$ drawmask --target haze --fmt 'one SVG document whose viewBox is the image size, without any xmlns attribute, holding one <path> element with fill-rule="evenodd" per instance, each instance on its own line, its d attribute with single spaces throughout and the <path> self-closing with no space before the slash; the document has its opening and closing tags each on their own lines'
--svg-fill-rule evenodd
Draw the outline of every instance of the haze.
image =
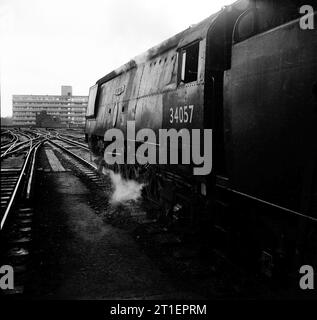
<svg viewBox="0 0 317 320">
<path fill-rule="evenodd" d="M 177 0 L 162 0 L 158 1 L 142 0 L 41 0 L 0 0 L 0 34 L 1 48 L 0 52 L 1 108 L 1 116 L 10 116 L 12 112 L 12 94 L 60 94 L 60 85 L 73 85 L 73 95 L 88 95 L 89 87 L 104 75 L 155 45 L 207 17 L 218 10 L 223 6 L 234 2 L 234 0 L 197 0 L 193 1 Z"/>
</svg>

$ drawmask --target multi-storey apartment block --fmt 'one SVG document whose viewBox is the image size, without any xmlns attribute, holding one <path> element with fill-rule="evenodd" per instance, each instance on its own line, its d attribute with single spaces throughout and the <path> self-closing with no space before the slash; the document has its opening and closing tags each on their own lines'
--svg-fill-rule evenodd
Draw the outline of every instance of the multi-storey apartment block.
<svg viewBox="0 0 317 320">
<path fill-rule="evenodd" d="M 36 125 L 36 115 L 42 111 L 46 111 L 47 114 L 60 119 L 62 124 L 66 126 L 85 126 L 85 117 L 88 100 L 88 96 L 72 96 L 72 86 L 61 86 L 61 95 L 13 95 L 12 99 L 13 107 L 13 124 L 18 125 Z"/>
</svg>

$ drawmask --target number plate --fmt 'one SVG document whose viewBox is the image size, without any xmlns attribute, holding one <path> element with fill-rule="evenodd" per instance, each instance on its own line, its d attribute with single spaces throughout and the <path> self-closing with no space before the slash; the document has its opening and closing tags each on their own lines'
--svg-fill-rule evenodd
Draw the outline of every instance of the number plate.
<svg viewBox="0 0 317 320">
<path fill-rule="evenodd" d="M 194 107 L 194 105 L 190 105 L 188 106 L 182 106 L 174 108 L 171 107 L 169 110 L 169 121 L 171 124 L 174 123 L 192 123 Z"/>
</svg>

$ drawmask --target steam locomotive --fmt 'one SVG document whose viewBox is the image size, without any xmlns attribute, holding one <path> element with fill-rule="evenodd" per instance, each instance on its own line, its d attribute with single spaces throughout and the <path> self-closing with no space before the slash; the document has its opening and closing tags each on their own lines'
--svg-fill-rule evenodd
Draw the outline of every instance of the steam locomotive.
<svg viewBox="0 0 317 320">
<path fill-rule="evenodd" d="M 303 19 L 316 19 L 316 12 L 309 13 L 304 17 L 300 10 L 302 5 L 310 5 L 314 9 L 315 1 L 303 1 L 239 0 L 213 15 L 156 46 L 100 79 L 90 88 L 86 126 L 86 137 L 91 149 L 102 157 L 109 142 L 104 140 L 105 133 L 114 127 L 123 131 L 126 143 L 127 121 L 134 121 L 136 130 L 150 128 L 156 132 L 162 129 L 212 129 L 212 170 L 209 175 L 195 176 L 192 172 L 192 165 L 175 164 L 141 165 L 122 164 L 110 166 L 114 171 L 118 171 L 127 179 L 136 179 L 144 182 L 144 197 L 160 208 L 162 215 L 178 216 L 193 224 L 196 220 L 211 222 L 214 239 L 233 255 L 237 255 L 249 265 L 271 277 L 279 273 L 288 274 L 303 264 L 317 265 L 317 163 L 316 159 L 317 115 L 316 99 L 317 43 L 316 29 L 309 27 L 305 28 Z M 146 144 L 148 141 L 133 141 L 137 144 Z M 181 151 L 182 145 L 180 141 L 176 146 Z"/>
</svg>

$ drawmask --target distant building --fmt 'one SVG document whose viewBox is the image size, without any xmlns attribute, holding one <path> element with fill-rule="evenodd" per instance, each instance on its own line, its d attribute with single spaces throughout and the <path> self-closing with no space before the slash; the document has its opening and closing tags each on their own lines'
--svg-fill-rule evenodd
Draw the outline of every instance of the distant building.
<svg viewBox="0 0 317 320">
<path fill-rule="evenodd" d="M 60 123 L 64 126 L 75 127 L 80 127 L 85 125 L 85 118 L 88 101 L 88 96 L 72 96 L 72 86 L 61 86 L 61 95 L 12 95 L 13 113 L 13 124 L 16 125 L 23 126 L 27 125 L 29 126 L 36 125 L 36 115 L 42 111 L 46 111 L 47 116 L 48 115 L 54 116 L 60 119 Z"/>
</svg>

